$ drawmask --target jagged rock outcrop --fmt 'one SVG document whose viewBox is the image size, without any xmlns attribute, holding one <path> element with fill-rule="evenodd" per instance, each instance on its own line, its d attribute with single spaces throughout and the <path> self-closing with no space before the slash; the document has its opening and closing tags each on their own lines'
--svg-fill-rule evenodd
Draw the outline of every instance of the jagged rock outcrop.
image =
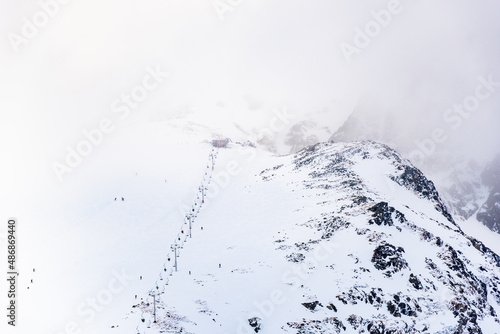
<svg viewBox="0 0 500 334">
<path fill-rule="evenodd" d="M 406 222 L 404 215 L 400 212 L 389 206 L 387 202 L 381 202 L 368 209 L 373 212 L 373 217 L 375 218 L 369 220 L 369 224 L 383 225 L 392 226 L 394 225 L 394 219 L 400 223 Z M 393 217 L 394 214 L 394 218 Z"/>
<path fill-rule="evenodd" d="M 318 301 L 313 301 L 315 302 L 310 302 L 302 303 L 303 306 L 308 309 L 312 311 L 314 311 L 318 306 L 322 306 L 320 302 Z"/>
<path fill-rule="evenodd" d="M 400 271 L 408 267 L 408 263 L 406 261 L 403 257 L 404 249 L 401 247 L 396 247 L 390 244 L 384 244 L 377 247 L 373 252 L 372 261 L 375 268 L 384 272 L 387 277 L 391 277 L 395 273 Z"/>
<path fill-rule="evenodd" d="M 258 317 L 255 317 L 248 319 L 249 325 L 254 329 L 255 333 L 258 333 L 261 329 L 261 323 L 262 319 Z"/>
</svg>

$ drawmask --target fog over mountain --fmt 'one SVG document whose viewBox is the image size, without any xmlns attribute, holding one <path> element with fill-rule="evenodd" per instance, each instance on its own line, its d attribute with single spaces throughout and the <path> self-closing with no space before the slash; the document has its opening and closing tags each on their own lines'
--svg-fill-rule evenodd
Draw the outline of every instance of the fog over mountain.
<svg viewBox="0 0 500 334">
<path fill-rule="evenodd" d="M 386 327 L 402 332 L 487 332 L 500 325 L 499 256 L 500 208 L 500 1 L 445 0 L 441 1 L 378 0 L 361 2 L 349 0 L 108 0 L 26 0 L 0 2 L 0 180 L 1 248 L 5 250 L 7 217 L 19 218 L 19 246 L 21 323 L 32 331 L 60 332 L 74 320 L 88 333 L 103 333 L 121 323 L 144 334 L 153 314 L 148 301 L 153 286 L 165 296 L 158 299 L 167 319 L 176 314 L 179 327 L 205 334 L 223 329 L 233 333 L 241 316 L 247 332 L 262 327 L 262 333 L 339 330 L 344 327 L 360 331 Z M 258 320 L 247 316 L 256 298 L 252 289 L 239 296 L 240 287 L 266 281 L 313 259 L 312 250 L 333 240 L 341 247 L 326 267 L 313 265 L 305 271 L 316 274 L 320 283 L 292 284 L 298 289 L 279 317 Z M 123 267 L 132 277 L 91 322 L 81 316 L 82 305 L 89 315 L 87 299 L 102 296 Z M 188 240 L 186 224 L 197 206 L 196 243 L 187 244 L 179 273 L 168 282 L 166 263 L 173 274 L 170 248 Z M 204 188 L 236 161 L 242 171 L 219 190 L 206 212 L 199 211 Z M 228 138 L 228 148 L 216 153 L 210 140 Z M 287 291 L 290 281 L 271 282 Z M 0 285 L 2 296 L 7 291 L 5 278 Z"/>
<path fill-rule="evenodd" d="M 217 102 L 227 107 L 225 117 L 233 117 L 258 127 L 262 124 L 253 120 L 256 114 L 270 115 L 272 109 L 286 107 L 294 110 L 306 119 L 311 112 L 328 111 L 323 124 L 333 131 L 340 126 L 355 107 L 360 106 L 372 115 L 390 115 L 395 138 L 406 146 L 418 148 L 414 141 L 431 138 L 433 129 L 442 127 L 448 139 L 442 146 L 450 147 L 466 155 L 489 159 L 500 141 L 498 131 L 500 94 L 494 93 L 465 118 L 457 129 L 442 119 L 445 111 L 474 93 L 481 77 L 500 81 L 498 58 L 499 23 L 496 14 L 500 6 L 497 1 L 442 1 L 438 3 L 407 1 L 373 1 L 364 5 L 347 1 L 234 1 L 231 9 L 217 9 L 211 1 L 193 0 L 180 2 L 151 0 L 139 2 L 113 1 L 57 2 L 47 23 L 32 20 L 42 10 L 37 0 L 2 3 L 0 32 L 4 37 L 1 44 L 2 90 L 2 142 L 16 136 L 15 145 L 2 146 L 2 150 L 22 166 L 37 165 L 23 169 L 2 166 L 13 174 L 22 173 L 17 182 L 37 171 L 39 177 L 56 183 L 50 166 L 53 161 L 64 158 L 64 148 L 79 141 L 82 130 L 96 126 L 102 118 L 112 116 L 111 103 L 142 81 L 148 66 L 158 66 L 171 75 L 120 126 L 146 119 L 159 111 L 173 111 L 188 105 L 196 107 L 202 120 L 208 113 L 212 119 L 221 116 L 216 107 Z M 344 44 L 364 46 L 346 58 L 342 48 Z M 25 37 L 27 21 L 40 23 L 34 34 Z M 360 43 L 359 32 L 373 29 L 366 46 Z M 376 17 L 384 23 L 377 31 Z"/>
</svg>

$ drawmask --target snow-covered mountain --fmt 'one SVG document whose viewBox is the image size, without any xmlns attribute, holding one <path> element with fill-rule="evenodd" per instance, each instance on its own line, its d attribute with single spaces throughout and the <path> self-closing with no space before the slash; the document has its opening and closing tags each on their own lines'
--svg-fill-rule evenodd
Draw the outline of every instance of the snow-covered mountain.
<svg viewBox="0 0 500 334">
<path fill-rule="evenodd" d="M 166 262 L 157 268 L 158 276 L 148 288 L 160 295 L 155 299 L 157 323 L 153 322 L 153 298 L 144 290 L 134 302 L 124 320 L 115 320 L 117 328 L 136 326 L 139 333 L 181 332 L 194 333 L 494 333 L 500 332 L 500 320 L 497 315 L 500 310 L 500 257 L 480 241 L 463 233 L 446 209 L 433 184 L 422 173 L 389 147 L 373 142 L 325 143 L 312 146 L 292 156 L 275 157 L 264 154 L 252 155 L 253 149 L 236 146 L 218 151 L 206 202 L 192 206 L 196 214 L 193 239 L 183 235 L 187 228 L 185 223 L 176 238 L 182 248 L 178 257 L 178 272 L 173 267 L 174 254 L 170 251 Z"/>
<path fill-rule="evenodd" d="M 220 134 L 196 122 L 140 123 L 116 134 L 96 150 L 57 187 L 37 198 L 39 208 L 20 217 L 24 247 L 21 252 L 19 287 L 23 316 L 31 321 L 20 321 L 21 332 L 139 333 L 500 333 L 500 294 L 498 287 L 500 280 L 500 236 L 492 234 L 485 240 L 465 234 L 451 216 L 433 183 L 399 154 L 387 146 L 369 141 L 342 143 L 327 142 L 311 146 L 292 155 L 277 156 L 248 141 L 232 140 L 228 148 L 214 149 L 209 141 Z"/>
</svg>

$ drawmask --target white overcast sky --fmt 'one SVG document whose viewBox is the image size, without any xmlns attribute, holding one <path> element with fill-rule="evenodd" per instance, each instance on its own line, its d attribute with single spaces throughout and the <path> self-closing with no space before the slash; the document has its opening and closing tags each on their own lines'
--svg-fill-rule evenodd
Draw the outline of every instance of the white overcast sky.
<svg viewBox="0 0 500 334">
<path fill-rule="evenodd" d="M 170 74 L 164 85 L 152 93 L 139 112 L 144 116 L 190 104 L 211 113 L 216 101 L 237 101 L 248 95 L 262 101 L 267 109 L 287 106 L 306 113 L 334 104 L 349 105 L 360 99 L 372 103 L 374 112 L 390 111 L 397 114 L 401 126 L 410 127 L 425 138 L 434 127 L 444 127 L 442 116 L 445 110 L 474 92 L 479 77 L 491 76 L 500 82 L 500 2 L 495 0 L 400 1 L 401 12 L 348 64 L 339 47 L 342 42 L 353 44 L 356 26 L 362 29 L 373 19 L 371 12 L 387 9 L 389 1 L 315 0 L 243 0 L 221 21 L 210 0 L 108 0 L 73 0 L 61 6 L 56 15 L 15 53 L 8 37 L 10 33 L 21 35 L 25 17 L 29 20 L 41 10 L 38 0 L 0 2 L 0 103 L 2 174 L 8 178 L 11 185 L 38 177 L 53 178 L 50 163 L 63 155 L 65 147 L 81 139 L 81 129 L 93 127 L 110 112 L 110 103 L 140 82 L 146 73 L 146 67 L 158 65 Z M 500 87 L 456 132 L 449 132 L 454 144 L 478 151 L 475 145 L 484 145 L 479 150 L 490 151 L 498 146 Z M 347 115 L 332 113 L 330 126 L 334 129 L 342 124 Z M 234 110 L 234 114 L 248 112 L 247 119 L 251 119 L 251 111 Z"/>
</svg>

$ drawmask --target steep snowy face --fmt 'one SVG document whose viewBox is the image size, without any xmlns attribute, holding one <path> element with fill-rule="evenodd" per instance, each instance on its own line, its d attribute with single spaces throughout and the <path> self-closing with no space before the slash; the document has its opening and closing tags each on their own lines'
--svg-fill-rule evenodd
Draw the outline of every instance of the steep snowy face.
<svg viewBox="0 0 500 334">
<path fill-rule="evenodd" d="M 319 212 L 307 221 L 295 222 L 305 232 L 277 240 L 284 257 L 289 261 L 306 268 L 312 280 L 299 283 L 303 294 L 302 306 L 308 310 L 307 316 L 292 316 L 280 327 L 287 333 L 422 333 L 500 333 L 500 320 L 498 316 L 500 309 L 500 257 L 478 240 L 464 234 L 451 217 L 432 182 L 400 155 L 385 145 L 372 142 L 324 143 L 312 146 L 298 153 L 290 161 L 265 170 L 261 175 L 265 182 L 285 182 L 297 192 L 301 188 L 315 195 Z M 317 250 L 327 245 L 336 249 L 327 260 L 318 258 Z M 311 238 L 308 229 L 313 230 L 315 237 Z M 313 286 L 312 281 L 324 283 Z M 267 325 L 262 322 L 263 333 Z"/>
</svg>

